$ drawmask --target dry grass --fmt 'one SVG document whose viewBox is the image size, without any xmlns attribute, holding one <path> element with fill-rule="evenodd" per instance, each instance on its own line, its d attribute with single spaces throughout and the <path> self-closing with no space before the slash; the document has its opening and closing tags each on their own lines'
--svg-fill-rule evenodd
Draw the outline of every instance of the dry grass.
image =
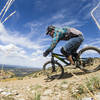
<svg viewBox="0 0 100 100">
<path fill-rule="evenodd" d="M 76 83 L 70 84 L 70 92 L 72 95 L 72 97 L 74 97 L 78 100 L 79 98 L 79 100 L 83 97 L 87 95 L 88 97 L 89 95 L 93 98 L 95 99 L 93 100 L 97 100 L 96 99 L 94 95 L 96 90 L 100 89 L 100 78 L 95 76 L 93 76 L 89 78 L 90 77 L 86 78 L 87 82 L 86 80 L 85 82 L 81 80 L 81 79 L 76 76 L 78 79 L 77 78 L 78 83 L 74 84 Z"/>
<path fill-rule="evenodd" d="M 1 98 L 0 96 L 0 100 L 16 100 L 12 97 L 8 96 L 2 96 Z"/>
</svg>

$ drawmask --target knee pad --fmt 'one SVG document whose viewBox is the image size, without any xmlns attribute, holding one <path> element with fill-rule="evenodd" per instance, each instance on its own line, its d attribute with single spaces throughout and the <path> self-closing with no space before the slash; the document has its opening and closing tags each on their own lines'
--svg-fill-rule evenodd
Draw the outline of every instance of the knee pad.
<svg viewBox="0 0 100 100">
<path fill-rule="evenodd" d="M 60 50 L 63 55 L 67 57 L 71 54 L 67 52 L 66 52 L 62 46 L 61 50 Z"/>
<path fill-rule="evenodd" d="M 66 55 L 67 53 L 62 46 L 61 50 L 60 50 L 63 55 Z"/>
</svg>

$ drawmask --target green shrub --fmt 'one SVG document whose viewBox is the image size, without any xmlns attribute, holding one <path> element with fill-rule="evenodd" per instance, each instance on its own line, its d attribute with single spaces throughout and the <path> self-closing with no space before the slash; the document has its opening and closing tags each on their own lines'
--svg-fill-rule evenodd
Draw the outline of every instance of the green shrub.
<svg viewBox="0 0 100 100">
<path fill-rule="evenodd" d="M 8 96 L 2 96 L 4 97 L 0 97 L 1 99 L 0 100 L 16 100 L 12 97 Z"/>
<path fill-rule="evenodd" d="M 20 80 L 23 80 L 23 77 L 19 77 L 16 79 Z"/>
<path fill-rule="evenodd" d="M 94 77 L 90 79 L 90 81 L 93 85 L 95 89 L 100 89 L 100 79 L 98 77 Z"/>
<path fill-rule="evenodd" d="M 36 92 L 35 95 L 35 96 L 34 100 L 40 100 L 40 98 L 41 94 Z"/>
</svg>

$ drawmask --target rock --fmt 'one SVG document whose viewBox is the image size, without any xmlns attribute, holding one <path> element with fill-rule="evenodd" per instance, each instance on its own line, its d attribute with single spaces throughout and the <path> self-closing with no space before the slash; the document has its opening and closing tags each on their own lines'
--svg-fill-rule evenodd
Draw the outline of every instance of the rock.
<svg viewBox="0 0 100 100">
<path fill-rule="evenodd" d="M 27 90 L 30 91 L 30 89 L 31 88 L 27 87 Z"/>
<path fill-rule="evenodd" d="M 52 100 L 60 100 L 61 99 L 61 95 L 55 95 L 57 96 L 54 96 L 53 95 Z"/>
<path fill-rule="evenodd" d="M 97 95 L 100 95 L 100 92 L 98 92 Z"/>
<path fill-rule="evenodd" d="M 90 97 L 88 98 L 84 98 L 81 100 L 94 100 L 94 99 Z"/>
<path fill-rule="evenodd" d="M 7 96 L 13 94 L 10 92 L 3 92 L 0 94 Z"/>
<path fill-rule="evenodd" d="M 100 100 L 100 95 L 95 95 L 96 100 Z M 81 100 L 95 100 L 92 98 L 84 98 Z"/>
<path fill-rule="evenodd" d="M 19 98 L 24 96 L 20 94 L 19 94 L 15 96 L 15 98 L 18 97 Z"/>
<path fill-rule="evenodd" d="M 50 100 L 50 97 L 48 96 L 42 96 L 41 95 L 40 100 Z"/>
<path fill-rule="evenodd" d="M 52 94 L 54 92 L 50 89 L 46 90 L 45 90 L 43 94 L 45 96 Z"/>
<path fill-rule="evenodd" d="M 68 85 L 66 84 L 64 84 L 60 86 L 63 88 L 66 89 L 68 88 Z"/>
<path fill-rule="evenodd" d="M 18 90 L 14 90 L 13 89 L 12 94 L 17 95 L 18 95 L 20 94 L 16 91 Z"/>
<path fill-rule="evenodd" d="M 20 98 L 17 100 L 26 100 L 24 98 Z"/>
<path fill-rule="evenodd" d="M 33 95 L 34 94 L 37 92 L 34 90 L 31 91 Z"/>
<path fill-rule="evenodd" d="M 96 100 L 100 100 L 100 95 L 95 95 L 96 99 Z"/>
<path fill-rule="evenodd" d="M 1 92 L 3 92 L 5 90 L 1 88 L 0 91 Z"/>
</svg>

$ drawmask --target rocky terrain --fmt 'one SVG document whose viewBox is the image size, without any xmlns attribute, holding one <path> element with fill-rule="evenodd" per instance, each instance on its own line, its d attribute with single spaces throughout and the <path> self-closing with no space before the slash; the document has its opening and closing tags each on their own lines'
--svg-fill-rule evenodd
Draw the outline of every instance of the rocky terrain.
<svg viewBox="0 0 100 100">
<path fill-rule="evenodd" d="M 100 71 L 99 71 L 92 73 L 85 74 L 85 73 L 78 69 L 70 69 L 66 71 L 62 79 L 56 80 L 58 79 L 52 80 L 48 80 L 42 73 L 42 71 L 36 73 L 32 75 L 25 77 L 22 79 L 16 80 L 2 81 L 0 83 L 0 100 L 100 100 L 100 81 L 99 77 L 100 75 Z M 89 90 L 85 89 L 85 85 L 88 89 Z M 71 74 L 74 73 L 74 75 Z M 90 94 L 89 92 L 90 90 Z"/>
</svg>

